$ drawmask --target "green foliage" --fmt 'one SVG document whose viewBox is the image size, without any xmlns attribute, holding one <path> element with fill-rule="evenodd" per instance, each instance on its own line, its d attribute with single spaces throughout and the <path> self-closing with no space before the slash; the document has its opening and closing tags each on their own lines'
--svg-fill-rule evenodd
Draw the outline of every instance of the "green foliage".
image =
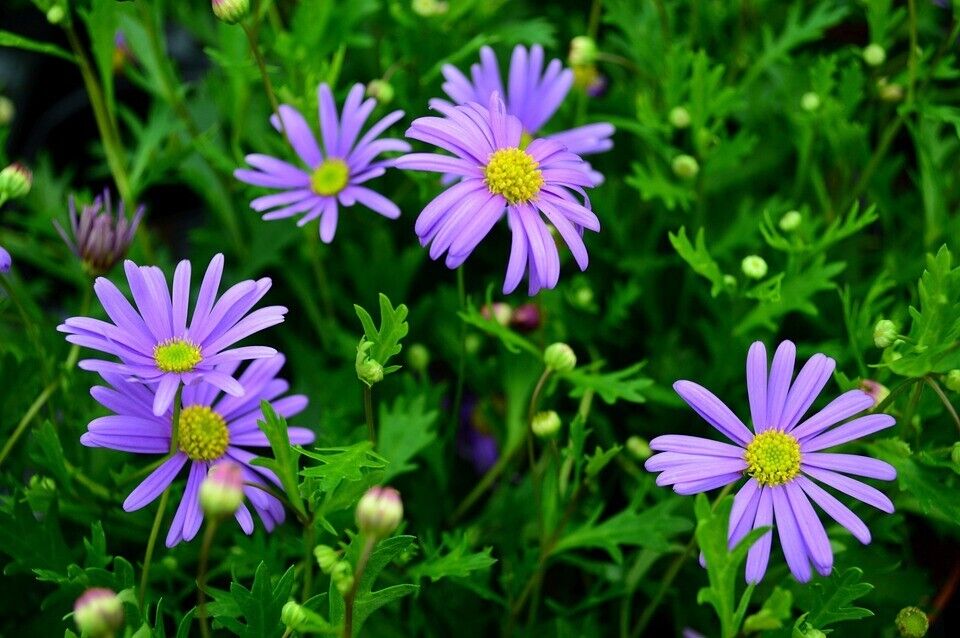
<svg viewBox="0 0 960 638">
<path fill-rule="evenodd" d="M 265 563 L 261 562 L 257 568 L 252 585 L 249 589 L 236 582 L 231 583 L 229 592 L 210 589 L 214 600 L 207 608 L 216 622 L 236 635 L 245 638 L 278 635 L 283 634 L 283 627 L 280 621 L 281 610 L 291 595 L 294 584 L 294 568 L 290 567 L 282 576 L 275 580 Z"/>
<path fill-rule="evenodd" d="M 411 400 L 404 397 L 397 397 L 391 407 L 381 404 L 379 415 L 378 453 L 388 462 L 383 479 L 386 482 L 401 474 L 415 470 L 418 466 L 411 461 L 437 439 L 436 424 L 440 413 L 434 409 L 428 409 L 426 395 L 419 395 Z"/>
<path fill-rule="evenodd" d="M 668 237 L 676 252 L 691 266 L 693 270 L 707 279 L 711 282 L 711 295 L 715 297 L 725 288 L 724 275 L 716 261 L 712 259 L 708 252 L 705 244 L 704 229 L 700 228 L 697 233 L 694 247 L 687 237 L 685 227 L 681 226 L 677 234 L 669 233 Z"/>
<path fill-rule="evenodd" d="M 384 376 L 400 369 L 399 365 L 387 366 L 388 361 L 394 356 L 400 353 L 402 346 L 400 342 L 407 334 L 410 328 L 405 319 L 409 312 L 405 304 L 401 304 L 394 308 L 387 296 L 381 293 L 379 297 L 379 302 L 381 314 L 380 326 L 378 330 L 372 318 L 368 312 L 358 305 L 354 305 L 356 313 L 360 320 L 364 330 L 364 334 L 358 347 L 358 362 L 361 354 L 383 366 Z"/>
<path fill-rule="evenodd" d="M 841 573 L 835 571 L 828 580 L 815 582 L 810 587 L 810 602 L 800 607 L 807 612 L 797 620 L 795 631 L 801 627 L 810 627 L 821 630 L 831 625 L 841 622 L 862 619 L 873 615 L 872 611 L 852 604 L 857 600 L 867 595 L 873 588 L 872 584 L 861 582 L 862 570 L 852 567 Z"/>
<path fill-rule="evenodd" d="M 273 453 L 273 458 L 261 457 L 253 460 L 253 464 L 271 470 L 279 479 L 285 494 L 291 505 L 301 517 L 306 515 L 305 508 L 299 489 L 298 473 L 299 457 L 297 450 L 290 445 L 286 420 L 277 414 L 267 401 L 263 401 L 260 405 L 264 420 L 258 420 L 257 424 L 267 437 Z"/>
<path fill-rule="evenodd" d="M 487 572 L 497 561 L 492 555 L 492 547 L 488 546 L 477 552 L 473 552 L 470 541 L 466 534 L 444 534 L 442 543 L 435 547 L 426 547 L 424 560 L 410 570 L 410 574 L 416 579 L 429 578 L 433 583 L 445 578 L 463 579 L 480 572 Z"/>
</svg>

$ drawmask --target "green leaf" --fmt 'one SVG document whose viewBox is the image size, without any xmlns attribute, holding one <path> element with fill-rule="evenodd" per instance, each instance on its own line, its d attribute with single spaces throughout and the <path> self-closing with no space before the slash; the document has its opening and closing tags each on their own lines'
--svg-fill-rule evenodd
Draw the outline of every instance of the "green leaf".
<svg viewBox="0 0 960 638">
<path fill-rule="evenodd" d="M 517 333 L 502 325 L 492 318 L 487 318 L 482 315 L 472 302 L 468 302 L 467 309 L 457 314 L 464 322 L 481 330 L 486 333 L 499 339 L 506 349 L 512 353 L 518 353 L 525 350 L 541 360 L 543 355 L 542 349 L 537 347 L 531 342 Z"/>
<path fill-rule="evenodd" d="M 435 582 L 443 578 L 465 578 L 476 572 L 487 572 L 496 561 L 491 555 L 492 547 L 488 546 L 479 552 L 471 552 L 470 542 L 465 533 L 457 534 L 444 534 L 442 544 L 432 551 L 427 550 L 425 560 L 411 569 L 410 573 L 415 579 L 428 578 Z"/>
<path fill-rule="evenodd" d="M 292 447 L 289 441 L 288 427 L 285 419 L 276 413 L 270 404 L 266 401 L 261 401 L 261 409 L 264 419 L 258 421 L 258 425 L 267 437 L 275 458 L 259 457 L 252 460 L 251 464 L 269 469 L 276 474 L 291 505 L 302 518 L 306 518 L 306 511 L 299 490 L 299 483 L 297 478 L 299 458 L 298 448 Z"/>
<path fill-rule="evenodd" d="M 570 394 L 571 397 L 578 398 L 583 396 L 585 390 L 592 390 L 608 404 L 612 404 L 621 399 L 627 401 L 635 403 L 642 403 L 646 401 L 643 391 L 652 386 L 653 380 L 639 374 L 646 362 L 640 362 L 623 369 L 612 372 L 601 373 L 596 370 L 604 364 L 600 361 L 562 374 L 562 377 L 574 386 Z"/>
<path fill-rule="evenodd" d="M 76 61 L 74 56 L 69 52 L 53 44 L 35 40 L 4 30 L 0 30 L 0 47 L 8 47 L 41 53 L 64 59 L 72 62 Z"/>
<path fill-rule="evenodd" d="M 362 441 L 350 446 L 330 448 L 319 448 L 311 450 L 301 449 L 303 455 L 320 462 L 320 465 L 307 467 L 301 471 L 301 475 L 316 480 L 318 489 L 325 492 L 332 492 L 342 481 L 361 481 L 364 477 L 364 469 L 371 469 L 377 470 L 385 468 L 389 461 L 373 451 L 373 444 L 368 441 Z"/>
<path fill-rule="evenodd" d="M 587 456 L 585 469 L 586 475 L 590 478 L 595 477 L 621 450 L 623 446 L 615 445 L 605 451 L 598 446 L 596 448 L 593 456 Z"/>
<path fill-rule="evenodd" d="M 782 628 L 785 621 L 791 617 L 793 597 L 791 591 L 776 586 L 758 612 L 750 615 L 745 620 L 743 626 L 744 633 L 751 633 Z"/>
<path fill-rule="evenodd" d="M 873 590 L 873 585 L 861 582 L 863 571 L 856 567 L 851 567 L 841 574 L 835 570 L 829 579 L 821 580 L 809 586 L 813 601 L 805 609 L 809 612 L 801 619 L 817 629 L 822 629 L 835 623 L 873 616 L 871 610 L 851 605 L 854 601 L 866 595 Z"/>
<path fill-rule="evenodd" d="M 439 413 L 436 409 L 427 409 L 427 397 L 421 394 L 411 400 L 401 396 L 396 399 L 391 407 L 381 404 L 379 414 L 379 434 L 377 444 L 378 452 L 389 461 L 383 481 L 388 482 L 396 476 L 414 470 L 417 466 L 410 461 L 436 439 L 435 427 Z"/>
<path fill-rule="evenodd" d="M 365 341 L 373 344 L 365 353 L 384 368 L 384 374 L 395 371 L 398 367 L 388 368 L 387 364 L 390 358 L 399 353 L 402 349 L 401 340 L 408 334 L 409 326 L 406 321 L 408 310 L 407 305 L 401 304 L 394 308 L 387 296 L 380 292 L 379 301 L 381 316 L 380 328 L 377 329 L 371 316 L 365 309 L 358 305 L 354 306 L 356 313 L 360 320 L 364 330 L 364 335 L 360 343 Z"/>
<path fill-rule="evenodd" d="M 710 255 L 705 245 L 704 229 L 700 228 L 697 232 L 694 245 L 690 243 L 686 233 L 685 227 L 681 227 L 677 234 L 668 233 L 668 238 L 676 251 L 693 269 L 696 273 L 704 277 L 711 282 L 711 294 L 714 298 L 724 289 L 724 275 L 716 261 Z"/>
<path fill-rule="evenodd" d="M 249 590 L 236 582 L 230 584 L 230 594 L 240 615 L 247 622 L 234 624 L 238 634 L 243 638 L 257 638 L 267 636 L 279 636 L 285 631 L 280 619 L 282 608 L 289 599 L 293 590 L 295 569 L 291 566 L 275 584 L 271 586 L 272 577 L 265 563 L 261 562 L 257 568 L 252 586 Z M 211 614 L 219 608 L 211 606 Z"/>
<path fill-rule="evenodd" d="M 948 525 L 955 526 L 960 525 L 960 481 L 951 468 L 942 466 L 926 452 L 913 453 L 909 445 L 899 439 L 882 439 L 871 444 L 872 455 L 891 464 L 897 471 L 897 480 L 901 489 L 914 498 L 905 500 L 903 507 L 936 519 Z"/>
</svg>

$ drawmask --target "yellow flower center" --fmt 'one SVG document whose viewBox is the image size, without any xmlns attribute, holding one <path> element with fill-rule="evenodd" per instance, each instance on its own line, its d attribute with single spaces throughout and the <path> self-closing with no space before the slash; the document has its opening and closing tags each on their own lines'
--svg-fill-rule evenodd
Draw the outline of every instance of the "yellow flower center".
<svg viewBox="0 0 960 638">
<path fill-rule="evenodd" d="M 181 410 L 178 435 L 178 443 L 180 450 L 193 460 L 202 461 L 208 461 L 220 458 L 226 451 L 229 441 L 229 433 L 225 419 L 208 406 L 194 405 L 185 407 Z"/>
<path fill-rule="evenodd" d="M 349 179 L 349 167 L 345 161 L 335 158 L 330 158 L 323 161 L 312 173 L 310 179 L 311 188 L 316 195 L 329 196 L 337 194 L 347 186 Z"/>
<path fill-rule="evenodd" d="M 800 471 L 801 456 L 800 445 L 796 438 L 789 434 L 775 430 L 768 430 L 757 435 L 747 447 L 744 458 L 748 465 L 746 472 L 760 484 L 764 486 L 777 486 L 791 481 Z"/>
<path fill-rule="evenodd" d="M 154 349 L 154 359 L 157 367 L 164 372 L 173 373 L 182 373 L 192 371 L 203 359 L 200 348 L 188 340 L 180 338 L 173 338 L 156 345 Z"/>
<path fill-rule="evenodd" d="M 520 148 L 515 147 L 497 150 L 491 154 L 484 172 L 485 181 L 491 193 L 502 195 L 511 204 L 524 203 L 536 198 L 544 182 L 539 165 L 530 154 Z"/>
</svg>

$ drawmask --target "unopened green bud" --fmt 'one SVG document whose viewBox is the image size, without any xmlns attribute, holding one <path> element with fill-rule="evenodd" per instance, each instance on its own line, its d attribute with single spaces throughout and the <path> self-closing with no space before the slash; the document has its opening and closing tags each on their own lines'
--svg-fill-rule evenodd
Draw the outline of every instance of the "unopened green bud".
<svg viewBox="0 0 960 638">
<path fill-rule="evenodd" d="M 590 65 L 596 62 L 599 51 L 595 40 L 588 36 L 582 35 L 573 38 L 570 43 L 570 48 L 568 58 L 569 63 L 574 66 L 585 65 Z"/>
<path fill-rule="evenodd" d="M 477 333 L 469 333 L 464 340 L 464 348 L 467 354 L 476 354 L 481 348 L 483 344 L 483 339 Z"/>
<path fill-rule="evenodd" d="M 736 277 L 730 274 L 723 274 L 723 282 L 726 287 L 731 289 L 735 289 L 737 285 Z"/>
<path fill-rule="evenodd" d="M 531 424 L 531 428 L 534 434 L 541 438 L 550 438 L 558 433 L 562 425 L 561 419 L 555 411 L 549 411 L 541 411 L 534 415 Z"/>
<path fill-rule="evenodd" d="M 668 115 L 668 119 L 672 127 L 679 129 L 684 129 L 690 126 L 691 122 L 691 116 L 687 108 L 681 106 L 677 106 L 672 108 Z"/>
<path fill-rule="evenodd" d="M 899 102 L 904 98 L 904 90 L 903 86 L 897 83 L 891 83 L 886 80 L 886 78 L 881 78 L 877 83 L 878 95 L 882 101 L 894 103 Z"/>
<path fill-rule="evenodd" d="M 358 375 L 361 381 L 370 386 L 383 380 L 384 376 L 384 371 L 382 365 L 373 359 L 367 359 L 358 370 Z"/>
<path fill-rule="evenodd" d="M 873 334 L 874 342 L 877 348 L 886 348 L 893 344 L 898 337 L 898 329 L 896 325 L 893 321 L 886 319 L 881 319 L 876 323 Z"/>
<path fill-rule="evenodd" d="M 513 310 L 509 304 L 502 302 L 495 302 L 491 304 L 485 304 L 481 309 L 481 314 L 485 319 L 494 321 L 501 326 L 508 326 L 512 318 Z"/>
<path fill-rule="evenodd" d="M 212 9 L 215 16 L 220 20 L 228 24 L 235 24 L 240 21 L 248 15 L 250 10 L 250 4 L 249 0 L 212 0 Z"/>
<path fill-rule="evenodd" d="M 627 449 L 637 460 L 644 461 L 652 456 L 653 452 L 647 440 L 638 436 L 630 436 L 627 441 L 626 444 Z"/>
<path fill-rule="evenodd" d="M 331 571 L 331 579 L 340 594 L 345 596 L 353 588 L 354 580 L 353 570 L 349 562 L 345 561 L 340 561 L 336 563 Z"/>
<path fill-rule="evenodd" d="M 59 5 L 55 5 L 49 8 L 46 15 L 48 22 L 55 25 L 61 23 L 66 16 L 65 8 Z"/>
<path fill-rule="evenodd" d="M 447 12 L 449 8 L 448 2 L 437 0 L 412 0 L 411 7 L 415 14 L 425 17 L 430 17 L 443 14 Z"/>
<path fill-rule="evenodd" d="M 238 464 L 231 461 L 221 461 L 211 468 L 207 476 L 202 482 L 199 489 L 199 501 L 204 513 L 214 518 L 222 518 L 234 515 L 244 499 L 243 486 L 244 481 L 242 469 Z"/>
<path fill-rule="evenodd" d="M 749 255 L 742 260 L 741 267 L 743 274 L 750 278 L 759 280 L 766 276 L 768 270 L 768 266 L 765 260 L 761 257 L 757 255 Z"/>
<path fill-rule="evenodd" d="M 953 369 L 948 372 L 944 379 L 944 383 L 951 391 L 960 393 L 960 369 Z"/>
<path fill-rule="evenodd" d="M 689 155 L 683 154 L 674 158 L 671 164 L 674 174 L 681 178 L 686 180 L 693 179 L 698 173 L 700 168 L 696 159 Z"/>
<path fill-rule="evenodd" d="M 802 222 L 802 216 L 800 212 L 796 210 L 790 210 L 782 216 L 779 222 L 779 227 L 786 232 L 791 232 L 799 228 Z"/>
<path fill-rule="evenodd" d="M 29 193 L 32 185 L 32 172 L 24 165 L 18 162 L 15 162 L 0 170 L 0 198 L 16 199 L 23 197 Z"/>
<path fill-rule="evenodd" d="M 367 84 L 366 91 L 367 96 L 375 99 L 382 104 L 387 104 L 391 102 L 395 95 L 395 90 L 391 84 L 382 79 L 375 79 Z"/>
<path fill-rule="evenodd" d="M 570 346 L 561 342 L 551 344 L 544 350 L 544 361 L 546 368 L 552 371 L 563 373 L 571 371 L 576 367 L 577 359 L 576 354 Z"/>
<path fill-rule="evenodd" d="M 812 112 L 818 110 L 821 105 L 821 100 L 819 95 L 814 92 L 807 92 L 802 95 L 800 103 L 802 109 L 808 112 Z"/>
<path fill-rule="evenodd" d="M 408 348 L 407 355 L 407 360 L 410 366 L 414 371 L 422 373 L 426 371 L 429 366 L 431 359 L 431 355 L 429 349 L 424 345 L 420 343 L 414 343 Z"/>
<path fill-rule="evenodd" d="M 389 536 L 399 525 L 403 518 L 403 507 L 399 492 L 395 489 L 390 487 L 374 486 L 369 489 L 359 501 L 356 511 L 356 519 L 358 527 L 363 534 L 377 539 Z"/>
<path fill-rule="evenodd" d="M 903 608 L 899 611 L 896 617 L 895 622 L 899 634 L 904 638 L 922 638 L 926 635 L 929 628 L 929 621 L 926 613 L 916 607 L 911 606 Z"/>
<path fill-rule="evenodd" d="M 122 603 L 116 593 L 109 589 L 103 588 L 92 588 L 85 591 L 76 601 L 74 607 L 74 618 L 78 628 L 83 635 L 93 638 L 105 638 L 113 635 L 123 624 L 123 610 Z"/>
<path fill-rule="evenodd" d="M 865 47 L 862 52 L 864 61 L 870 66 L 876 67 L 884 63 L 886 56 L 885 50 L 880 44 L 872 43 Z"/>
<path fill-rule="evenodd" d="M 955 442 L 951 449 L 951 459 L 955 464 L 960 465 L 960 442 Z"/>
<path fill-rule="evenodd" d="M 0 96 L 0 126 L 8 126 L 13 120 L 16 113 L 16 109 L 12 100 L 5 96 Z"/>
<path fill-rule="evenodd" d="M 325 545 L 317 545 L 314 550 L 314 555 L 321 570 L 324 574 L 330 574 L 332 569 L 340 559 L 339 553 L 332 547 Z"/>
<path fill-rule="evenodd" d="M 291 600 L 284 605 L 281 611 L 281 621 L 284 626 L 291 630 L 295 631 L 303 627 L 307 621 L 307 615 L 305 610 L 301 605 L 296 602 Z"/>
</svg>

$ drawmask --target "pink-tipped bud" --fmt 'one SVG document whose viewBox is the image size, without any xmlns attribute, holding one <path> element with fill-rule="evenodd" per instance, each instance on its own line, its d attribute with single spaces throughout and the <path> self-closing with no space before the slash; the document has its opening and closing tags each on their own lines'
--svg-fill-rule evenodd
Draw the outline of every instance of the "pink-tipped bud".
<svg viewBox="0 0 960 638">
<path fill-rule="evenodd" d="M 403 507 L 399 492 L 391 487 L 374 486 L 368 490 L 360 500 L 357 507 L 356 514 L 357 525 L 363 534 L 376 538 L 383 538 L 389 536 L 399 525 L 403 517 Z"/>
<path fill-rule="evenodd" d="M 882 402 L 889 396 L 890 392 L 885 386 L 875 381 L 868 379 L 863 379 L 860 384 L 860 389 L 871 397 L 876 405 Z"/>
<path fill-rule="evenodd" d="M 243 476 L 241 467 L 236 463 L 229 461 L 223 461 L 212 467 L 207 476 L 201 484 L 199 491 L 199 500 L 204 513 L 209 516 L 216 518 L 226 517 L 234 514 L 241 505 L 243 498 Z"/>
<path fill-rule="evenodd" d="M 248 15 L 250 10 L 250 4 L 249 0 L 212 0 L 212 9 L 215 16 L 220 20 L 228 24 L 235 24 Z"/>
<path fill-rule="evenodd" d="M 495 302 L 491 304 L 485 304 L 481 309 L 481 315 L 488 320 L 492 320 L 502 326 L 506 326 L 510 323 L 513 313 L 512 309 L 508 304 L 501 302 Z"/>
<path fill-rule="evenodd" d="M 532 303 L 526 303 L 515 309 L 511 318 L 511 327 L 520 332 L 531 332 L 539 328 L 541 324 L 542 318 L 540 310 L 536 304 Z"/>
<path fill-rule="evenodd" d="M 74 617 L 77 627 L 83 635 L 98 638 L 112 636 L 123 624 L 123 610 L 122 603 L 114 591 L 104 588 L 92 588 L 85 591 L 76 601 L 74 607 Z"/>
<path fill-rule="evenodd" d="M 8 199 L 15 199 L 23 197 L 28 194 L 32 186 L 33 176 L 31 170 L 23 164 L 18 162 L 15 162 L 0 170 L 0 197 Z"/>
</svg>

